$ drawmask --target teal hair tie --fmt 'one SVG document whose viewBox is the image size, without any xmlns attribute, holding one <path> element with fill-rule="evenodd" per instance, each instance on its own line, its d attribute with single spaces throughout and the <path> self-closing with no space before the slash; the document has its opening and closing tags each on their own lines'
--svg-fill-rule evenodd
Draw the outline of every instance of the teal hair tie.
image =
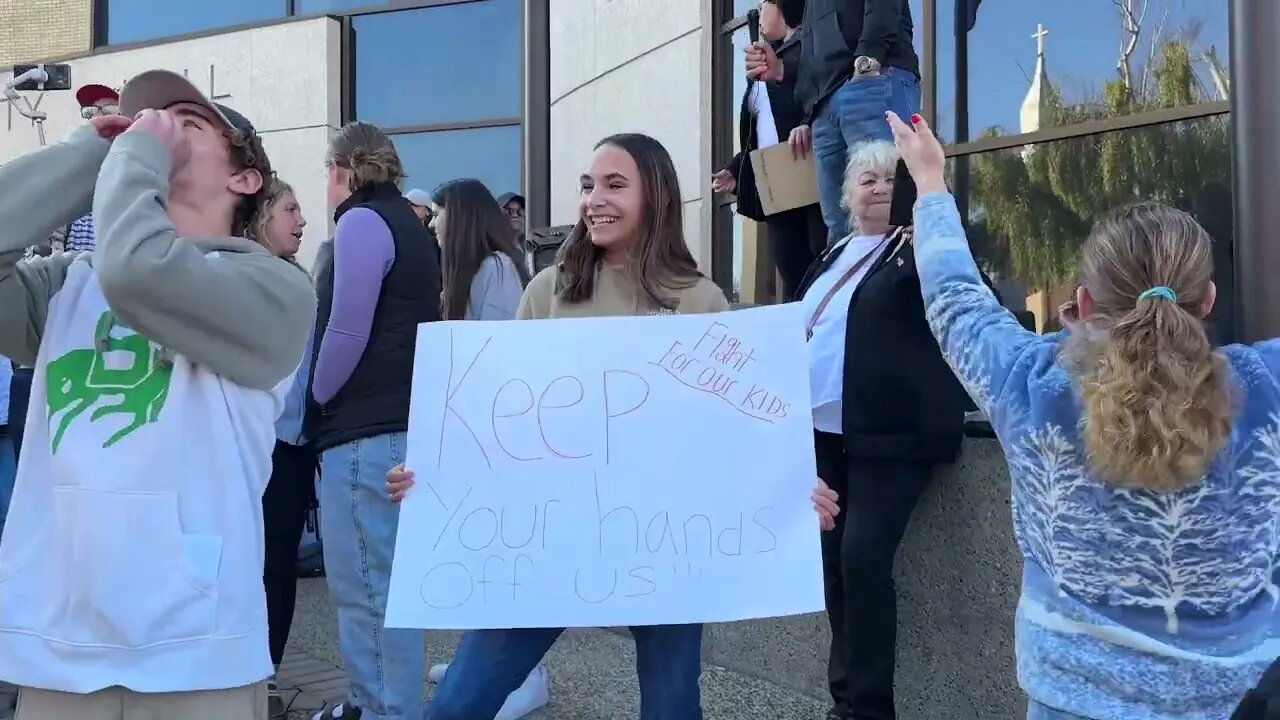
<svg viewBox="0 0 1280 720">
<path fill-rule="evenodd" d="M 1177 295 L 1172 289 L 1166 286 L 1156 286 L 1141 292 L 1138 296 L 1138 300 L 1142 300 L 1150 298 L 1159 298 L 1173 302 L 1177 302 Z"/>
</svg>

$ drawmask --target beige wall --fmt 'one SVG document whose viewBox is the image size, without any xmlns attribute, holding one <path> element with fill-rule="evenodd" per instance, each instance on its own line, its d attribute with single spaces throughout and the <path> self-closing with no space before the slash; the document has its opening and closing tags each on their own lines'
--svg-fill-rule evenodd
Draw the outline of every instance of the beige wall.
<svg viewBox="0 0 1280 720">
<path fill-rule="evenodd" d="M 310 220 L 299 259 L 308 265 L 317 247 L 328 235 L 330 214 L 326 206 L 323 158 L 329 134 L 340 123 L 340 23 L 323 17 L 130 50 L 92 55 L 71 61 L 73 87 L 93 82 L 118 87 L 133 74 L 156 67 L 182 72 L 211 97 L 244 113 L 258 128 L 277 174 L 295 187 L 305 216 Z M 44 128 L 49 142 L 55 142 L 83 123 L 72 92 L 26 93 L 31 103 L 49 115 Z M 7 105 L 0 108 L 0 164 L 40 147 L 35 126 Z M 10 72 L 0 73 L 0 84 L 10 79 Z"/>
<path fill-rule="evenodd" d="M 0 68 L 8 68 L 14 64 L 85 53 L 91 50 L 92 0 L 0 0 Z"/>
<path fill-rule="evenodd" d="M 710 58 L 704 23 L 711 0 L 555 0 L 550 6 L 551 76 L 551 199 L 553 224 L 568 224 L 576 221 L 578 176 L 589 162 L 594 144 L 611 133 L 640 132 L 653 136 L 667 147 L 676 165 L 684 203 L 686 236 L 691 249 L 705 271 L 710 271 L 710 211 L 704 207 L 704 198 L 709 199 L 709 127 L 710 89 L 703 81 L 702 64 Z"/>
</svg>

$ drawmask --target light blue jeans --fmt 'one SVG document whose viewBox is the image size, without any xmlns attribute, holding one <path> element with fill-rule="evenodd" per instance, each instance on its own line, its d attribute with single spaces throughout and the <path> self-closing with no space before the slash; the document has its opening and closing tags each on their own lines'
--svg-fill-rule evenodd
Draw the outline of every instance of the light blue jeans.
<svg viewBox="0 0 1280 720">
<path fill-rule="evenodd" d="M 428 716 L 432 720 L 493 720 L 509 694 L 520 686 L 562 633 L 560 628 L 474 630 L 465 635 L 434 695 Z M 700 689 L 702 626 L 697 624 L 631 627 L 636 646 L 636 663 L 641 699 L 639 720 L 702 720 Z"/>
<path fill-rule="evenodd" d="M 811 129 L 820 205 L 824 221 L 828 229 L 828 246 L 849 233 L 849 215 L 841 202 L 849 149 L 860 143 L 872 140 L 892 141 L 892 134 L 885 118 L 886 111 L 892 110 L 909 123 L 910 114 L 919 112 L 921 101 L 920 81 L 912 72 L 889 66 L 874 76 L 853 77 L 826 99 L 817 111 Z"/>
<path fill-rule="evenodd" d="M 325 568 L 330 595 L 336 609 L 339 647 L 350 688 L 348 702 L 363 710 L 363 720 L 421 720 L 424 673 L 424 634 L 421 630 L 385 629 L 385 614 L 398 520 L 399 507 L 388 499 L 385 476 L 392 467 L 405 461 L 406 433 L 391 433 L 354 441 L 323 451 L 321 463 L 320 502 Z"/>
<path fill-rule="evenodd" d="M 5 428 L 0 428 L 0 536 L 2 536 L 6 518 L 15 484 L 17 461 L 11 437 Z M 1 357 L 0 362 L 8 362 Z"/>
<path fill-rule="evenodd" d="M 1090 720 L 1084 717 L 1058 710 L 1032 700 L 1028 705 L 1027 720 Z"/>
</svg>

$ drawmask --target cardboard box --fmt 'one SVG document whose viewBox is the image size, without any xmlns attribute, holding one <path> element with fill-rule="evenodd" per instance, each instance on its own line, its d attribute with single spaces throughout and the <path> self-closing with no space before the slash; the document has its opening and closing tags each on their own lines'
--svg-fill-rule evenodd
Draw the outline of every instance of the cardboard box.
<svg viewBox="0 0 1280 720">
<path fill-rule="evenodd" d="M 773 215 L 780 212 L 810 205 L 818 202 L 815 164 L 812 152 L 802 159 L 795 159 L 788 144 L 784 142 L 763 149 L 752 151 L 750 157 L 754 171 L 757 190 L 762 208 L 766 215 Z"/>
</svg>

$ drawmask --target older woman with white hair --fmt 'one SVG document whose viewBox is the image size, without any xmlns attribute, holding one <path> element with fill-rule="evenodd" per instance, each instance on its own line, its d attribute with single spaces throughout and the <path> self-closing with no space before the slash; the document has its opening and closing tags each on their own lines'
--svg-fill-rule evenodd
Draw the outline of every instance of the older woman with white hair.
<svg viewBox="0 0 1280 720">
<path fill-rule="evenodd" d="M 827 608 L 833 636 L 829 664 L 829 684 L 834 703 L 828 720 L 867 719 L 887 720 L 895 717 L 893 690 L 896 647 L 896 594 L 892 575 L 894 557 L 911 514 L 936 465 L 954 461 L 959 452 L 969 399 L 947 366 L 926 321 L 908 228 L 890 227 L 890 207 L 898 154 L 893 144 L 876 140 L 851 149 L 844 184 L 844 203 L 851 216 L 850 233 L 827 249 L 812 265 L 799 290 L 810 343 L 810 374 L 818 474 L 838 495 L 841 510 L 833 530 L 823 535 L 823 554 Z"/>
</svg>

